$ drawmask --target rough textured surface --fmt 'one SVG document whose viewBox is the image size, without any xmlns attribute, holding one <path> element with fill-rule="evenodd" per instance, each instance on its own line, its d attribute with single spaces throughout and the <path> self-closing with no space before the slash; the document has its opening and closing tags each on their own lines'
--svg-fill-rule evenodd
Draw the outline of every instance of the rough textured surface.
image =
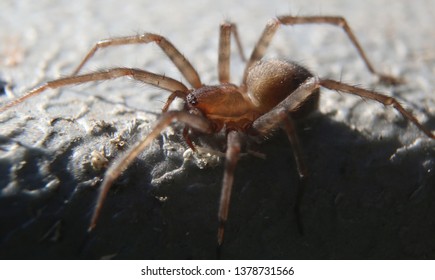
<svg viewBox="0 0 435 280">
<path fill-rule="evenodd" d="M 83 258 L 207 259 L 215 257 L 218 200 L 223 169 L 217 158 L 198 159 L 190 156 L 179 136 L 179 128 L 168 129 L 122 176 L 111 191 L 96 229 L 90 234 L 87 229 L 98 187 L 104 172 L 104 159 L 113 160 L 117 154 L 148 130 L 168 94 L 151 87 L 122 79 L 117 81 L 66 88 L 59 91 L 49 91 L 0 115 L 0 258 L 56 259 Z M 242 157 L 237 169 L 222 258 L 272 259 L 353 258 L 435 258 L 434 185 L 434 143 L 390 109 L 371 102 L 323 90 L 320 113 L 298 124 L 310 176 L 301 211 L 306 234 L 298 234 L 292 209 L 298 180 L 291 149 L 285 136 L 280 133 L 256 148 L 267 156 L 264 160 L 250 155 Z M 433 15 L 434 1 L 419 0 L 410 5 L 408 1 L 291 1 L 272 1 L 265 5 L 260 1 L 213 1 L 192 5 L 170 1 L 129 1 L 127 5 L 117 1 L 56 1 L 4 1 L 0 2 L 1 18 L 0 77 L 3 81 L 0 102 L 4 103 L 17 96 L 33 85 L 70 73 L 93 43 L 104 38 L 146 32 L 157 32 L 169 38 L 192 62 L 201 74 L 204 83 L 216 83 L 218 26 L 225 18 L 236 22 L 247 53 L 251 49 L 268 19 L 277 14 L 326 15 L 341 15 L 346 18 L 377 69 L 404 77 L 408 83 L 397 87 L 383 87 L 367 70 L 341 30 L 331 26 L 282 27 L 267 54 L 296 60 L 322 76 L 379 89 L 397 97 L 430 129 L 435 129 L 434 79 L 435 69 Z M 181 76 L 154 45 L 115 48 L 99 52 L 83 72 L 118 66 L 144 68 L 182 80 Z M 234 52 L 232 68 L 233 82 L 240 80 L 243 64 Z"/>
</svg>

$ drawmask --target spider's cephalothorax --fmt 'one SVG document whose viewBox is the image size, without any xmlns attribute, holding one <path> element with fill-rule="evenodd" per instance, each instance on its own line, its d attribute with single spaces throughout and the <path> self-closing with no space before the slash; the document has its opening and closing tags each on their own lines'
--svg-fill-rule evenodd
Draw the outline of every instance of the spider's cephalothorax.
<svg viewBox="0 0 435 280">
<path fill-rule="evenodd" d="M 216 132 L 220 131 L 224 127 L 229 130 L 245 130 L 246 126 L 250 125 L 261 113 L 246 99 L 237 86 L 228 83 L 214 86 L 205 86 L 193 91 L 187 95 L 186 102 L 187 107 L 190 112 L 199 114 L 209 120 L 213 126 L 213 130 Z"/>
<path fill-rule="evenodd" d="M 213 134 L 225 129 L 227 140 L 226 158 L 219 209 L 218 245 L 223 244 L 224 226 L 228 216 L 230 198 L 235 169 L 241 149 L 242 134 L 267 135 L 272 131 L 281 128 L 286 132 L 291 143 L 299 174 L 301 185 L 296 202 L 295 211 L 299 212 L 299 205 L 307 172 L 301 156 L 301 150 L 292 119 L 304 116 L 317 107 L 320 87 L 351 94 L 392 106 L 405 118 L 413 123 L 430 138 L 435 139 L 434 134 L 426 128 L 409 112 L 404 109 L 394 98 L 369 90 L 332 80 L 318 78 L 302 67 L 285 60 L 262 60 L 265 52 L 279 26 L 286 25 L 321 23 L 342 27 L 370 72 L 378 76 L 381 81 L 393 84 L 400 83 L 399 79 L 378 73 L 371 64 L 362 48 L 347 23 L 342 17 L 330 17 L 326 16 L 306 17 L 280 16 L 269 21 L 246 63 L 244 74 L 240 86 L 230 83 L 230 50 L 231 34 L 235 39 L 241 58 L 245 59 L 237 29 L 234 24 L 226 22 L 221 25 L 220 32 L 218 69 L 219 85 L 204 86 L 197 72 L 188 60 L 165 38 L 157 34 L 147 33 L 135 36 L 114 38 L 100 41 L 93 47 L 75 70 L 71 76 L 48 82 L 31 90 L 21 97 L 0 108 L 0 113 L 48 89 L 94 81 L 107 80 L 126 76 L 171 92 L 163 108 L 163 112 L 150 133 L 134 145 L 109 167 L 106 171 L 89 228 L 95 227 L 105 198 L 112 184 L 131 163 L 172 121 L 184 122 L 186 128 L 183 134 L 190 146 L 194 149 L 194 145 L 188 138 L 188 131 L 193 130 L 207 134 Z M 127 68 L 116 68 L 85 74 L 78 74 L 87 61 L 100 49 L 105 47 L 129 44 L 145 44 L 155 42 L 172 61 L 191 85 L 191 89 L 182 83 L 166 76 L 139 69 Z M 182 98 L 186 104 L 183 111 L 167 111 L 174 98 Z"/>
</svg>

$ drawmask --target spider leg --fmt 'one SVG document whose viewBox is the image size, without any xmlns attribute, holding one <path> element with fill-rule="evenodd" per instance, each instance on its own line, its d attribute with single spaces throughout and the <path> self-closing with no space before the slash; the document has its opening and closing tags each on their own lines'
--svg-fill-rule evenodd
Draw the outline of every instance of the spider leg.
<svg viewBox="0 0 435 280">
<path fill-rule="evenodd" d="M 197 151 L 197 150 L 192 141 L 189 135 L 190 129 L 188 126 L 185 126 L 182 133 L 184 139 L 187 144 L 191 149 L 193 151 Z"/>
<path fill-rule="evenodd" d="M 182 98 L 184 101 L 188 93 L 188 91 L 175 90 L 177 91 L 173 91 L 167 99 L 167 100 L 164 105 L 162 109 L 162 112 L 167 112 L 171 103 L 173 102 L 176 97 Z"/>
<path fill-rule="evenodd" d="M 21 103 L 31 97 L 39 94 L 48 89 L 54 89 L 70 85 L 80 84 L 90 82 L 107 80 L 127 76 L 139 81 L 170 91 L 175 92 L 170 95 L 174 97 L 177 95 L 183 95 L 179 92 L 189 92 L 186 86 L 180 82 L 165 76 L 138 69 L 124 68 L 113 68 L 107 70 L 74 76 L 67 77 L 47 82 L 38 87 L 32 89 L 22 96 L 14 100 L 0 108 L 0 113 L 16 105 Z M 169 107 L 171 101 L 169 98 L 165 107 Z"/>
<path fill-rule="evenodd" d="M 234 172 L 238 161 L 241 148 L 241 139 L 238 131 L 230 131 L 227 136 L 227 145 L 226 158 L 222 188 L 219 206 L 218 217 L 219 222 L 217 238 L 219 248 L 222 244 L 224 239 L 224 234 L 225 224 L 227 220 L 229 209 L 230 200 L 234 177 Z"/>
<path fill-rule="evenodd" d="M 191 64 L 185 57 L 185 56 L 178 51 L 171 42 L 168 41 L 165 37 L 155 34 L 150 33 L 146 33 L 141 35 L 113 38 L 102 40 L 98 42 L 94 45 L 74 71 L 71 75 L 76 75 L 89 60 L 98 50 L 111 46 L 115 46 L 133 44 L 147 44 L 151 42 L 155 42 L 163 51 L 175 65 L 183 75 L 186 79 L 194 88 L 198 88 L 202 86 L 199 76 L 197 72 Z"/>
<path fill-rule="evenodd" d="M 403 83 L 403 80 L 387 75 L 380 73 L 373 67 L 366 54 L 347 22 L 343 17 L 331 16 L 280 16 L 269 21 L 266 26 L 255 47 L 245 68 L 243 83 L 245 82 L 249 69 L 254 63 L 262 58 L 272 39 L 277 30 L 280 25 L 312 24 L 329 24 L 340 27 L 342 28 L 354 46 L 370 72 L 379 77 L 382 82 L 393 84 L 398 84 Z"/>
<path fill-rule="evenodd" d="M 95 227 L 103 205 L 105 199 L 112 184 L 143 150 L 168 126 L 175 120 L 182 122 L 199 131 L 205 133 L 212 133 L 213 131 L 212 124 L 206 119 L 202 117 L 194 115 L 184 111 L 170 111 L 161 115 L 161 116 L 157 121 L 154 127 L 148 135 L 128 150 L 116 161 L 109 167 L 105 174 L 100 190 L 88 230 L 89 232 Z"/>
<path fill-rule="evenodd" d="M 246 60 L 241 43 L 238 31 L 236 26 L 234 23 L 226 22 L 220 25 L 219 49 L 218 58 L 218 71 L 219 79 L 220 83 L 230 83 L 230 53 L 231 39 L 230 41 L 231 34 L 233 34 L 241 57 L 243 61 L 247 61 Z"/>
<path fill-rule="evenodd" d="M 258 122 L 254 123 L 253 127 L 254 133 L 257 133 L 261 135 L 266 135 L 273 130 L 279 125 L 286 133 L 290 142 L 298 171 L 299 179 L 299 183 L 297 190 L 295 204 L 293 209 L 295 214 L 298 229 L 301 234 L 303 234 L 303 224 L 301 219 L 300 208 L 301 203 L 307 184 L 306 182 L 308 175 L 307 167 L 303 158 L 303 154 L 299 139 L 293 120 L 290 115 L 288 110 L 282 107 L 275 110 Z"/>
<path fill-rule="evenodd" d="M 412 113 L 404 109 L 397 100 L 392 97 L 373 91 L 345 84 L 337 81 L 326 79 L 319 80 L 319 85 L 326 88 L 356 95 L 358 96 L 376 101 L 386 106 L 391 106 L 395 109 L 406 119 L 413 123 L 420 130 L 430 138 L 435 139 L 435 135 L 427 128 L 422 125 L 412 114 Z"/>
<path fill-rule="evenodd" d="M 303 155 L 298 135 L 293 121 L 289 114 L 286 113 L 282 120 L 282 128 L 286 132 L 291 145 L 293 151 L 293 155 L 295 159 L 299 176 L 299 185 L 297 189 L 296 200 L 294 210 L 299 231 L 303 236 L 303 225 L 300 213 L 300 209 L 301 203 L 306 187 L 306 182 L 308 175 L 308 173 L 305 162 L 303 159 Z"/>
</svg>

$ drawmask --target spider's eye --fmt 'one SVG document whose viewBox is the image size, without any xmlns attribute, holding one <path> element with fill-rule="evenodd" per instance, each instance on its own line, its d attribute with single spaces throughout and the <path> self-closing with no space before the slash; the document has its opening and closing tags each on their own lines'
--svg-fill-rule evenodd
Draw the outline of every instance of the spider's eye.
<svg viewBox="0 0 435 280">
<path fill-rule="evenodd" d="M 198 104 L 198 102 L 196 96 L 192 94 L 188 94 L 190 95 L 187 95 L 186 100 L 188 104 L 194 106 Z"/>
</svg>

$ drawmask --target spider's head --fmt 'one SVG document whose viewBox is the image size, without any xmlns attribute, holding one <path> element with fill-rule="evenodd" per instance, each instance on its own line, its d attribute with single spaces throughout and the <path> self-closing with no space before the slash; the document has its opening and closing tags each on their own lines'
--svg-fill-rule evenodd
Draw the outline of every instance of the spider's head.
<svg viewBox="0 0 435 280">
<path fill-rule="evenodd" d="M 209 86 L 204 86 L 194 90 L 187 95 L 186 100 L 186 105 L 189 110 L 194 108 L 200 110 L 204 115 L 212 117 L 228 117 L 232 118 L 244 113 L 252 108 L 252 105 L 246 102 L 238 87 L 232 84 L 219 84 L 221 85 Z"/>
<path fill-rule="evenodd" d="M 187 95 L 185 109 L 186 110 L 194 114 L 199 114 L 201 115 L 216 125 L 216 127 L 222 127 L 224 123 L 229 127 L 237 129 L 244 127 L 258 116 L 258 112 L 254 109 L 252 104 L 248 102 L 242 93 L 240 88 L 232 84 L 225 83 L 220 85 L 210 86 L 204 86 L 194 90 Z"/>
</svg>

